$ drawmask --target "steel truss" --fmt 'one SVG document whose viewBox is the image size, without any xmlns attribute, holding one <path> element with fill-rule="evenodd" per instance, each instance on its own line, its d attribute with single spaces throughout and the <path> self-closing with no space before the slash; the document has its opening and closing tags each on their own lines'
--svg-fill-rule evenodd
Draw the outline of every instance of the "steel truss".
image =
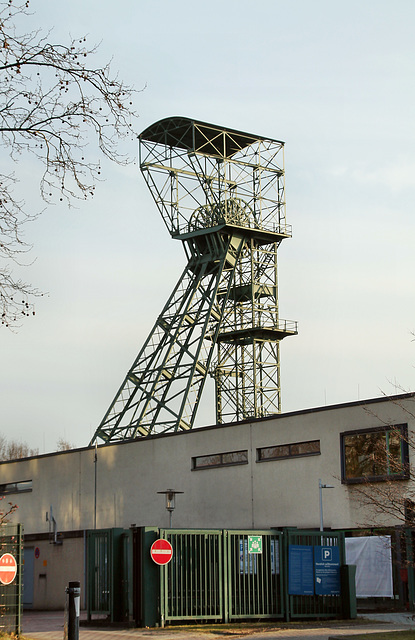
<svg viewBox="0 0 415 640">
<path fill-rule="evenodd" d="M 99 439 L 109 442 L 192 428 L 207 375 L 213 376 L 216 384 L 216 417 L 218 423 L 268 415 L 280 411 L 279 341 L 286 336 L 297 334 L 297 323 L 280 320 L 278 312 L 277 249 L 283 239 L 292 235 L 285 219 L 283 143 L 175 116 L 155 123 L 140 135 L 140 164 L 142 172 L 171 236 L 182 241 L 188 262 L 177 284 L 91 441 Z"/>
</svg>

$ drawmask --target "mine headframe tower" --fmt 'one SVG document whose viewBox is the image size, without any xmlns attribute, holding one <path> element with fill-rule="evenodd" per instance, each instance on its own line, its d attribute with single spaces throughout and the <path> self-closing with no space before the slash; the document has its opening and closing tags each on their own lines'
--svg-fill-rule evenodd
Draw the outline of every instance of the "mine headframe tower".
<svg viewBox="0 0 415 640">
<path fill-rule="evenodd" d="M 216 419 L 218 424 L 275 414 L 281 411 L 279 343 L 284 337 L 297 334 L 297 323 L 279 319 L 277 269 L 277 250 L 282 240 L 291 236 L 291 228 L 286 224 L 285 205 L 283 142 L 181 117 L 171 117 L 155 123 L 140 135 L 140 168 L 172 238 L 182 241 L 188 262 L 180 278 L 91 441 L 115 442 L 167 432 L 192 429 L 206 378 L 209 374 L 214 378 L 216 393 Z"/>
</svg>

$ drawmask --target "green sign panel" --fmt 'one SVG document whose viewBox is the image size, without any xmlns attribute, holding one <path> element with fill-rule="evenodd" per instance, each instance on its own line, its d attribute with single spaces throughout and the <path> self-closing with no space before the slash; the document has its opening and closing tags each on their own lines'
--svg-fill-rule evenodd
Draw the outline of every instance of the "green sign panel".
<svg viewBox="0 0 415 640">
<path fill-rule="evenodd" d="M 248 536 L 248 553 L 253 554 L 261 554 L 262 552 L 262 536 Z"/>
</svg>

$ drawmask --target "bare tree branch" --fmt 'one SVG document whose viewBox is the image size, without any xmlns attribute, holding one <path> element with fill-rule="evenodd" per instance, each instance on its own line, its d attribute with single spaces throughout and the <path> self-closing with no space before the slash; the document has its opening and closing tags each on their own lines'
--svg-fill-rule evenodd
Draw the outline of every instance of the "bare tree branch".
<svg viewBox="0 0 415 640">
<path fill-rule="evenodd" d="M 23 34 L 18 32 L 15 22 L 23 18 L 30 20 L 29 3 L 11 1 L 0 3 L 0 119 L 0 145 L 7 153 L 11 161 L 18 162 L 23 155 L 29 154 L 35 157 L 43 168 L 39 179 L 40 193 L 45 202 L 65 201 L 70 205 L 77 199 L 86 199 L 94 194 L 96 184 L 101 175 L 101 166 L 97 155 L 91 151 L 94 143 L 107 158 L 119 164 L 129 163 L 132 159 L 121 152 L 120 141 L 134 139 L 133 123 L 137 115 L 134 111 L 132 97 L 137 92 L 111 73 L 110 63 L 98 67 L 91 63 L 97 54 L 97 47 L 88 45 L 86 37 L 71 40 L 67 45 L 53 44 L 50 40 L 50 34 L 42 35 L 40 30 L 29 30 Z M 37 290 L 13 276 L 12 263 L 20 264 L 18 259 L 31 248 L 23 239 L 22 226 L 37 217 L 40 212 L 27 212 L 24 202 L 15 197 L 16 177 L 10 172 L 0 176 L 0 310 L 3 325 L 15 326 L 21 317 L 35 312 L 29 298 L 40 294 Z"/>
<path fill-rule="evenodd" d="M 18 509 L 18 505 L 15 504 L 11 502 L 8 502 L 7 505 L 2 508 L 0 508 L 0 526 L 9 522 L 9 516 L 10 516 Z M 0 500 L 0 501 L 5 499 L 5 497 L 1 495 Z"/>
<path fill-rule="evenodd" d="M 387 420 L 383 420 L 373 409 L 368 406 L 364 410 L 388 427 L 395 440 L 394 450 L 383 438 L 366 439 L 366 450 L 361 446 L 359 450 L 360 465 L 364 459 L 369 460 L 373 468 L 384 468 L 386 463 L 389 471 L 378 480 L 366 479 L 357 484 L 349 486 L 351 496 L 363 509 L 366 521 L 359 524 L 363 526 L 376 526 L 388 519 L 392 519 L 400 525 L 415 527 L 415 470 L 411 460 L 415 454 L 415 434 L 409 427 L 407 433 L 399 429 L 390 429 L 390 424 Z M 410 398 L 402 401 L 396 397 L 389 397 L 389 401 L 400 409 L 410 423 L 415 419 L 415 407 L 411 409 Z M 402 460 L 403 447 L 408 453 L 408 460 Z M 404 470 L 405 479 L 401 479 Z"/>
</svg>

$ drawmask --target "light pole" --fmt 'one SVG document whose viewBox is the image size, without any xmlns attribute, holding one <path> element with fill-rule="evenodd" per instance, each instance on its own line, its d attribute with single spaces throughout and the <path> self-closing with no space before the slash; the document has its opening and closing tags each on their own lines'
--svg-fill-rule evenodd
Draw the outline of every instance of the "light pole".
<svg viewBox="0 0 415 640">
<path fill-rule="evenodd" d="M 94 461 L 94 530 L 96 530 L 97 518 L 96 520 L 97 512 L 97 442 L 95 442 Z"/>
<path fill-rule="evenodd" d="M 324 531 L 323 520 L 323 510 L 322 491 L 324 489 L 330 489 L 335 487 L 332 485 L 322 483 L 321 479 L 319 479 L 319 495 L 320 515 L 320 531 Z"/>
<path fill-rule="evenodd" d="M 159 494 L 164 494 L 166 498 L 166 509 L 169 513 L 169 528 L 172 528 L 172 513 L 175 508 L 175 496 L 178 494 L 183 494 L 183 492 L 170 489 L 169 490 L 156 492 Z"/>
</svg>

